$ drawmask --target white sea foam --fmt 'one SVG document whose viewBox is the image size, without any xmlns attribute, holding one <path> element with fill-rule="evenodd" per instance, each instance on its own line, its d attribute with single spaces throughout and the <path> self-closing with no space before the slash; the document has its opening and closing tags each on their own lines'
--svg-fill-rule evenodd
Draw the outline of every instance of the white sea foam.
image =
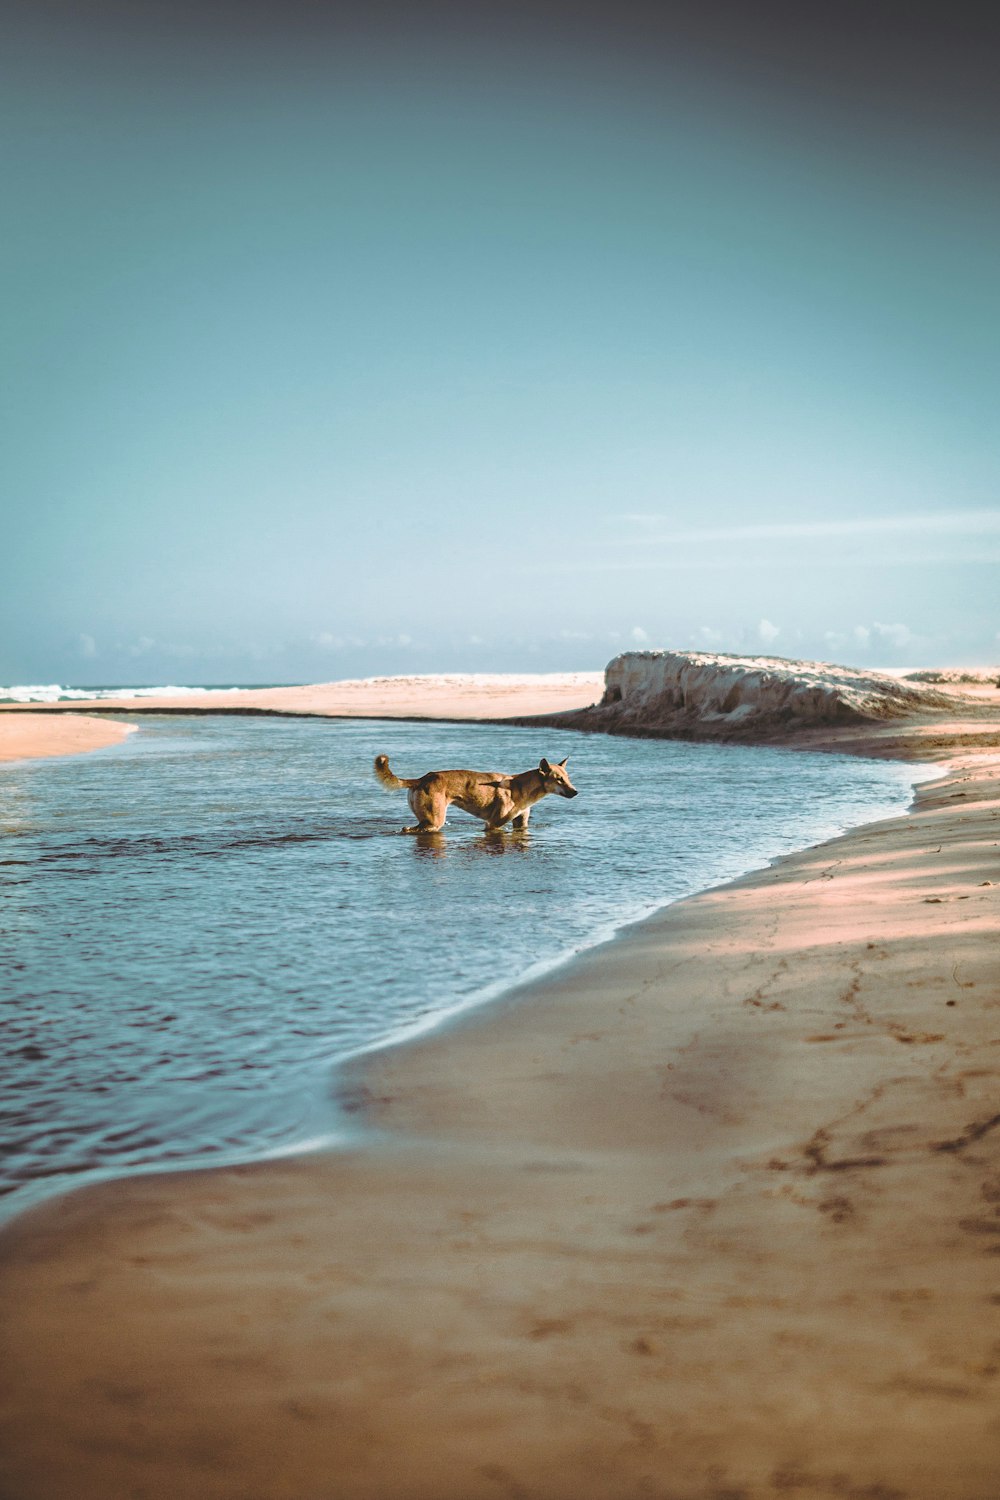
<svg viewBox="0 0 1000 1500">
<path fill-rule="evenodd" d="M 49 703 L 93 696 L 88 691 L 64 687 L 58 684 L 32 684 L 30 685 L 14 685 L 7 687 L 0 687 L 0 702 L 37 703 Z"/>
<path fill-rule="evenodd" d="M 72 687 L 59 684 L 28 684 L 24 685 L 0 686 L 0 703 L 51 703 L 75 701 L 95 701 L 128 698 L 197 696 L 206 694 L 235 693 L 248 690 L 241 687 L 215 687 L 178 685 L 123 687 Z"/>
</svg>

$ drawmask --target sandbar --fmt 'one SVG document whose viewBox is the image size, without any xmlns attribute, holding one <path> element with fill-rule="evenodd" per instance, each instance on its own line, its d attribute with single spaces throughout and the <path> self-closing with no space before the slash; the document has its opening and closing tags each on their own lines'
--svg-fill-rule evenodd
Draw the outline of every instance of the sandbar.
<svg viewBox="0 0 1000 1500">
<path fill-rule="evenodd" d="M 0 762 L 78 754 L 118 743 L 134 730 L 135 726 L 73 712 L 58 716 L 30 711 L 15 713 L 0 713 Z"/>
<path fill-rule="evenodd" d="M 456 721 L 489 720 L 559 713 L 587 707 L 600 698 L 604 685 L 603 671 L 585 672 L 506 674 L 433 674 L 355 679 L 287 687 L 186 691 L 169 688 L 135 697 L 124 690 L 118 696 L 45 705 L 45 713 L 56 715 L 66 712 L 159 714 L 198 713 L 286 714 L 334 717 L 435 719 Z M 37 711 L 38 705 L 0 704 L 0 715 Z"/>
</svg>

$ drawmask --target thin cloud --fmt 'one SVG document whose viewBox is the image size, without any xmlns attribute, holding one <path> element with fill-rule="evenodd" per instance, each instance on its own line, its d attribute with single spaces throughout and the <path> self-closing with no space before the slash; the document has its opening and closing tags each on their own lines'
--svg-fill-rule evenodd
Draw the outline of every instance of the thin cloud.
<svg viewBox="0 0 1000 1500">
<path fill-rule="evenodd" d="M 522 563 L 516 567 L 519 574 L 552 576 L 578 574 L 589 574 L 746 571 L 747 563 L 745 548 L 726 552 L 704 548 L 699 551 L 683 551 L 684 544 L 719 540 L 748 541 L 733 531 L 724 534 L 684 533 L 627 540 L 622 543 L 622 555 L 617 559 L 604 556 L 560 560 L 547 558 Z M 972 543 L 964 547 L 937 546 L 933 549 L 873 548 L 857 553 L 839 552 L 833 549 L 823 555 L 824 568 L 848 568 L 855 572 L 861 567 L 900 568 L 959 566 L 988 567 L 1000 565 L 1000 546 Z M 674 550 L 634 558 L 623 554 L 634 545 L 647 553 L 661 544 L 666 550 L 668 543 Z M 753 537 L 764 540 L 763 533 L 754 531 Z"/>
<path fill-rule="evenodd" d="M 900 649 L 912 643 L 916 638 L 910 627 L 903 623 L 884 623 L 876 621 L 870 625 L 860 624 L 855 625 L 851 633 L 855 642 L 861 647 L 888 645 Z"/>
<path fill-rule="evenodd" d="M 875 622 L 873 626 L 873 632 L 878 639 L 899 648 L 904 647 L 914 641 L 914 634 L 907 625 L 900 623 L 886 624 Z"/>
<path fill-rule="evenodd" d="M 327 651 L 342 651 L 349 648 L 362 648 L 368 643 L 364 640 L 353 635 L 343 636 L 327 631 L 321 631 L 310 638 L 313 644 Z"/>
<path fill-rule="evenodd" d="M 959 512 L 943 512 L 881 517 L 862 517 L 813 521 L 762 523 L 694 529 L 679 528 L 650 534 L 651 528 L 670 525 L 670 517 L 644 514 L 626 514 L 621 519 L 641 529 L 638 536 L 618 539 L 627 545 L 673 544 L 734 541 L 846 538 L 860 538 L 882 536 L 918 536 L 937 535 L 950 537 L 1000 535 L 1000 510 L 968 510 Z"/>
</svg>

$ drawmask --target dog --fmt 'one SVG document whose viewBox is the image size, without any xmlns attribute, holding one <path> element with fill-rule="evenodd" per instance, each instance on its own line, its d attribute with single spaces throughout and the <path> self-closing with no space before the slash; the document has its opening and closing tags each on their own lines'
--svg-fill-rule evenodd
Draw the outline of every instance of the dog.
<svg viewBox="0 0 1000 1500">
<path fill-rule="evenodd" d="M 407 789 L 409 803 L 417 823 L 401 831 L 414 834 L 439 832 L 444 825 L 448 807 L 453 803 L 462 810 L 483 820 L 487 832 L 499 831 L 509 822 L 513 830 L 522 831 L 527 828 L 532 807 L 549 793 L 572 799 L 578 794 L 566 771 L 566 759 L 555 765 L 543 758 L 537 767 L 515 775 L 467 770 L 431 771 L 419 778 L 407 779 L 398 777 L 391 771 L 387 755 L 378 755 L 374 762 L 375 776 L 389 790 Z"/>
</svg>

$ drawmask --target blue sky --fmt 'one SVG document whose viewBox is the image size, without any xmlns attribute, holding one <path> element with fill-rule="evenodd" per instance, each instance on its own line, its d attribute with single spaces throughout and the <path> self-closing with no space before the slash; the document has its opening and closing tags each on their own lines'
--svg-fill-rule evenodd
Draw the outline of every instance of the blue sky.
<svg viewBox="0 0 1000 1500">
<path fill-rule="evenodd" d="M 627 645 L 687 646 L 898 665 L 998 659 L 1000 235 L 993 134 L 899 100 L 885 112 L 839 97 L 836 75 L 817 98 L 788 78 L 700 50 L 608 48 L 545 34 L 515 47 L 495 34 L 378 30 L 211 37 L 122 28 L 113 11 L 97 26 L 26 10 L 6 50 L 2 342 L 5 591 L 0 606 L 0 682 L 293 681 L 408 671 L 595 669 Z"/>
</svg>

